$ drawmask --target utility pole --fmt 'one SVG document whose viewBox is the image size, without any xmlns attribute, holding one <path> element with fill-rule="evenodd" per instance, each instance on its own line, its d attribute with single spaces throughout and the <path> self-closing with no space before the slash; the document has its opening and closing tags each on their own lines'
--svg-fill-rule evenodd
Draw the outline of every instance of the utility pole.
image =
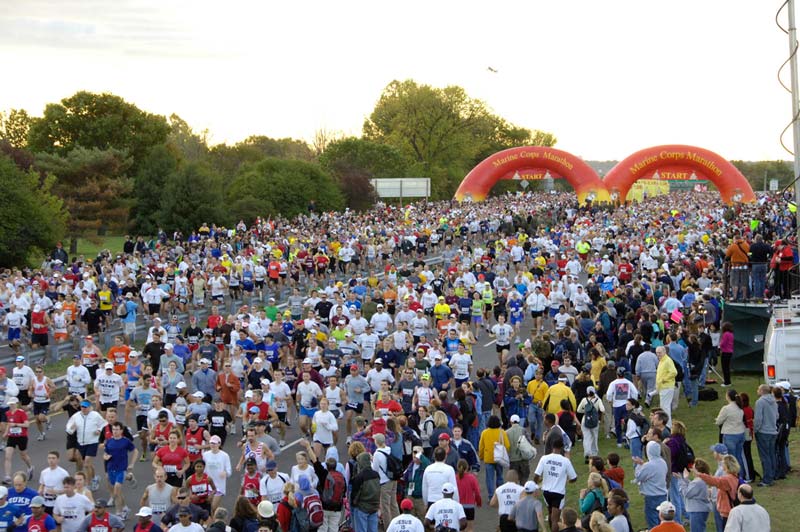
<svg viewBox="0 0 800 532">
<path fill-rule="evenodd" d="M 788 0 L 787 4 L 788 16 L 788 28 L 790 59 L 791 90 L 792 104 L 792 119 L 794 162 L 793 168 L 795 181 L 794 186 L 794 196 L 795 206 L 800 200 L 800 180 L 798 180 L 800 173 L 800 102 L 797 100 L 800 95 L 800 88 L 798 85 L 798 64 L 797 55 L 799 51 L 796 35 L 795 8 L 795 0 Z M 800 237 L 800 209 L 796 209 L 797 225 L 798 237 Z"/>
</svg>

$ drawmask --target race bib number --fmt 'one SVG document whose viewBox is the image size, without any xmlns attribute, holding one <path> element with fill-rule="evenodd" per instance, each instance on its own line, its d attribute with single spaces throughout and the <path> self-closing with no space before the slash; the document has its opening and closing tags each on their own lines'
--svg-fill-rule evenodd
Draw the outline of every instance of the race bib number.
<svg viewBox="0 0 800 532">
<path fill-rule="evenodd" d="M 94 526 L 90 527 L 90 532 L 108 532 L 109 528 L 105 526 L 99 525 Z"/>
<path fill-rule="evenodd" d="M 165 465 L 164 468 L 165 472 L 168 473 L 177 473 L 177 466 L 173 465 Z"/>
<path fill-rule="evenodd" d="M 189 446 L 187 449 L 187 451 L 191 454 L 197 454 L 198 450 L 197 448 L 193 446 Z"/>
<path fill-rule="evenodd" d="M 152 503 L 151 506 L 152 512 L 158 514 L 162 514 L 166 512 L 166 504 L 160 503 Z"/>
<path fill-rule="evenodd" d="M 22 433 L 22 428 L 18 427 L 11 427 L 9 430 L 9 435 L 14 436 L 20 436 Z"/>
<path fill-rule="evenodd" d="M 259 497 L 259 493 L 255 490 L 251 489 L 246 489 L 244 493 L 246 498 L 253 499 Z"/>
<path fill-rule="evenodd" d="M 197 494 L 204 494 L 208 491 L 208 487 L 207 484 L 197 484 L 192 486 L 192 493 Z"/>
</svg>

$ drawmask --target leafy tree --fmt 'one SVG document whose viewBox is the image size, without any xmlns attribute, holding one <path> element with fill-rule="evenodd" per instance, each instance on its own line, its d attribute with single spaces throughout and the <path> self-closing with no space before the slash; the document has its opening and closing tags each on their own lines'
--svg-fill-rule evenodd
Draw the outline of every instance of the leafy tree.
<svg viewBox="0 0 800 532">
<path fill-rule="evenodd" d="M 170 129 L 167 140 L 167 144 L 179 155 L 181 160 L 191 162 L 198 162 L 206 159 L 208 155 L 209 149 L 207 143 L 209 133 L 207 129 L 200 132 L 199 134 L 194 131 L 188 123 L 176 114 L 171 114 L 168 121 Z"/>
<path fill-rule="evenodd" d="M 342 209 L 345 200 L 331 176 L 316 164 L 303 161 L 267 158 L 259 162 L 245 165 L 227 189 L 227 204 L 231 205 L 231 212 L 241 215 L 247 215 L 247 222 L 258 216 L 273 216 L 278 215 L 293 216 L 306 211 L 310 201 L 315 200 L 318 210 Z"/>
<path fill-rule="evenodd" d="M 0 140 L 6 141 L 15 148 L 26 148 L 28 132 L 31 124 L 31 118 L 25 110 L 21 109 L 11 109 L 6 113 L 0 113 Z"/>
<path fill-rule="evenodd" d="M 99 94 L 82 91 L 57 103 L 47 104 L 42 118 L 34 118 L 28 134 L 28 145 L 32 152 L 43 152 L 63 155 L 78 147 L 103 150 L 113 149 L 123 151 L 132 158 L 133 170 L 151 147 L 165 142 L 170 131 L 170 127 L 164 117 L 147 113 L 118 96 L 107 93 Z"/>
<path fill-rule="evenodd" d="M 0 198 L 0 210 L 3 214 L 0 224 L 0 264 L 7 266 L 26 266 L 31 261 L 41 256 L 54 245 L 64 235 L 66 215 L 61 201 L 52 191 L 55 179 L 52 175 L 42 179 L 36 171 L 22 171 L 8 156 L 0 155 L 0 187 L 4 191 Z"/>
<path fill-rule="evenodd" d="M 294 159 L 308 161 L 314 161 L 315 154 L 306 142 L 290 138 L 276 139 L 264 136 L 251 136 L 236 145 L 237 147 L 248 148 L 254 148 L 264 157 L 273 157 L 285 159 Z"/>
<path fill-rule="evenodd" d="M 35 166 L 40 172 L 56 176 L 51 190 L 61 198 L 69 215 L 66 234 L 70 237 L 70 254 L 77 252 L 77 238 L 82 237 L 94 239 L 107 228 L 122 228 L 128 218 L 128 206 L 123 199 L 130 190 L 130 179 L 126 177 L 131 162 L 121 150 L 78 147 L 64 155 L 45 153 L 37 154 Z"/>
<path fill-rule="evenodd" d="M 332 175 L 345 196 L 347 206 L 353 209 L 361 210 L 369 207 L 378 199 L 369 180 L 376 178 L 397 178 L 406 176 L 408 163 L 400 152 L 395 147 L 353 137 L 329 143 L 320 157 L 320 165 Z"/>
<path fill-rule="evenodd" d="M 33 164 L 34 160 L 33 154 L 25 148 L 19 148 L 14 146 L 7 140 L 0 140 L 0 153 L 8 157 L 21 169 L 25 171 L 29 170 Z"/>
<path fill-rule="evenodd" d="M 748 180 L 754 190 L 762 190 L 765 185 L 765 177 L 767 188 L 771 179 L 778 179 L 779 187 L 784 187 L 790 184 L 794 178 L 792 163 L 788 161 L 774 160 L 776 161 L 745 161 L 735 160 L 731 162 Z"/>
<path fill-rule="evenodd" d="M 162 209 L 162 203 L 166 195 L 165 184 L 170 176 L 177 170 L 178 161 L 172 149 L 165 145 L 159 145 L 152 148 L 140 163 L 137 172 L 133 177 L 132 204 L 129 217 L 130 224 L 134 230 L 141 234 L 152 235 L 156 234 Z"/>
<path fill-rule="evenodd" d="M 186 235 L 200 226 L 203 222 L 212 223 L 222 223 L 226 221 L 222 208 L 223 202 L 223 194 L 222 179 L 206 165 L 202 163 L 188 163 L 174 171 L 169 175 L 164 186 L 164 190 L 159 217 L 160 224 L 166 228 L 182 230 Z"/>
<path fill-rule="evenodd" d="M 384 90 L 370 117 L 364 123 L 363 132 L 366 139 L 394 146 L 415 163 L 410 170 L 432 178 L 432 192 L 435 198 L 446 198 L 452 194 L 465 174 L 481 159 L 500 148 L 527 143 L 536 137 L 529 130 L 509 125 L 506 121 L 492 114 L 483 101 L 469 97 L 462 87 L 450 86 L 442 89 L 418 84 L 412 80 L 391 82 Z"/>
</svg>

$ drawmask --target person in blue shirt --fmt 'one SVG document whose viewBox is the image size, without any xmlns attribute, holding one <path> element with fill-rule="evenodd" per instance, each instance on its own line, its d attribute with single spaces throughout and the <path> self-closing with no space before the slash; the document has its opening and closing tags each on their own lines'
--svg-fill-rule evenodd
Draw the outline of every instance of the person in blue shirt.
<svg viewBox="0 0 800 532">
<path fill-rule="evenodd" d="M 6 532 L 24 523 L 26 519 L 26 514 L 24 510 L 18 506 L 8 502 L 9 489 L 4 486 L 0 486 L 0 532 Z"/>
<path fill-rule="evenodd" d="M 184 364 L 184 368 L 189 367 L 189 363 L 191 362 L 191 358 L 192 354 L 189 348 L 185 343 L 184 344 L 185 340 L 183 336 L 179 334 L 175 338 L 173 346 L 173 353 L 177 356 L 182 360 Z"/>
<path fill-rule="evenodd" d="M 236 345 L 240 346 L 242 350 L 247 357 L 250 362 L 256 356 L 257 352 L 255 344 L 252 339 L 249 338 L 247 332 L 243 330 L 239 330 L 239 338 L 236 342 Z"/>
<path fill-rule="evenodd" d="M 13 486 L 8 490 L 7 501 L 11 504 L 17 507 L 22 508 L 25 515 L 31 515 L 30 503 L 34 497 L 38 496 L 38 492 L 27 486 L 27 476 L 23 473 L 17 473 L 13 478 Z M 27 527 L 23 520 L 23 524 L 19 525 L 14 528 L 14 532 L 27 532 Z"/>
<path fill-rule="evenodd" d="M 44 503 L 44 498 L 38 495 L 33 497 L 30 503 L 31 510 L 31 514 L 27 517 L 25 522 L 22 526 L 24 530 L 31 532 L 47 532 L 57 529 L 57 524 L 54 518 L 45 512 Z"/>
<path fill-rule="evenodd" d="M 112 438 L 105 440 L 103 457 L 105 461 L 107 474 L 112 490 L 112 498 L 115 502 L 116 512 L 123 520 L 127 518 L 130 509 L 126 506 L 122 488 L 124 483 L 127 471 L 133 469 L 129 464 L 128 453 L 134 452 L 132 461 L 135 461 L 138 453 L 134 444 L 130 439 L 123 437 L 123 424 L 117 421 L 112 424 Z"/>
<path fill-rule="evenodd" d="M 448 391 L 453 388 L 455 380 L 453 372 L 448 366 L 443 364 L 441 354 L 436 354 L 434 366 L 431 367 L 429 371 L 432 379 L 432 386 L 439 391 Z"/>
</svg>

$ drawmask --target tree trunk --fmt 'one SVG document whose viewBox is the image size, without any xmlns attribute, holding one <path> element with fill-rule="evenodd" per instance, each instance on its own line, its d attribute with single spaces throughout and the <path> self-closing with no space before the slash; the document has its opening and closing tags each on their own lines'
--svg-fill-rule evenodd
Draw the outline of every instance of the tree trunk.
<svg viewBox="0 0 800 532">
<path fill-rule="evenodd" d="M 78 242 L 78 238 L 74 236 L 73 235 L 70 239 L 69 255 L 73 257 L 77 255 Z"/>
</svg>

